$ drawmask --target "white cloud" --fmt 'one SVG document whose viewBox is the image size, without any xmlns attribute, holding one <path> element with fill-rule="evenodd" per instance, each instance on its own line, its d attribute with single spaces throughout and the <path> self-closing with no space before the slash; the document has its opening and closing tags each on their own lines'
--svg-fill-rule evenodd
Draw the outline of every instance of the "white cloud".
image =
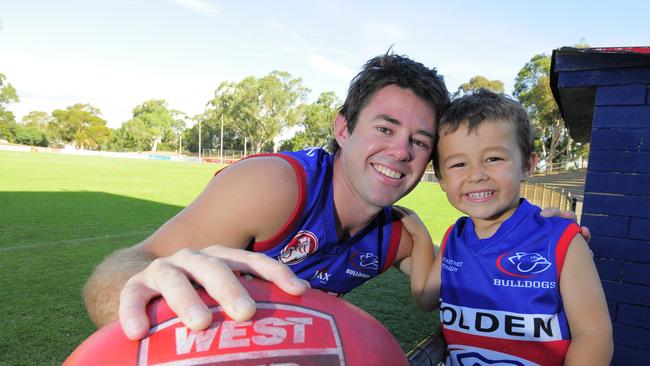
<svg viewBox="0 0 650 366">
<path fill-rule="evenodd" d="M 222 75 L 215 73 L 208 74 L 184 70 L 170 70 L 150 68 L 122 67 L 112 64 L 94 62 L 88 59 L 68 58 L 51 59 L 45 64 L 38 58 L 15 54 L 10 58 L 15 61 L 3 68 L 11 77 L 9 81 L 16 88 L 21 102 L 9 105 L 9 109 L 15 114 L 18 120 L 31 111 L 36 110 L 51 112 L 55 109 L 63 109 L 76 103 L 88 103 L 101 110 L 110 127 L 116 128 L 131 117 L 133 107 L 147 100 L 154 99 L 165 99 L 172 109 L 180 110 L 190 116 L 203 112 L 206 104 L 221 81 L 225 79 Z"/>
<path fill-rule="evenodd" d="M 308 62 L 311 67 L 315 69 L 319 72 L 345 80 L 350 80 L 356 73 L 351 69 L 346 66 L 336 63 L 320 55 L 313 54 L 309 57 Z"/>
<path fill-rule="evenodd" d="M 388 41 L 391 42 L 396 42 L 403 39 L 408 35 L 408 31 L 393 25 L 375 22 L 366 21 L 361 24 L 361 34 L 363 37 L 384 42 Z"/>
<path fill-rule="evenodd" d="M 273 30 L 278 31 L 285 35 L 289 38 L 296 41 L 305 41 L 305 39 L 300 32 L 279 22 L 275 21 L 266 21 L 267 26 Z"/>
<path fill-rule="evenodd" d="M 218 16 L 220 13 L 220 9 L 216 5 L 206 1 L 198 0 L 171 0 L 175 3 L 190 10 L 212 17 Z"/>
</svg>

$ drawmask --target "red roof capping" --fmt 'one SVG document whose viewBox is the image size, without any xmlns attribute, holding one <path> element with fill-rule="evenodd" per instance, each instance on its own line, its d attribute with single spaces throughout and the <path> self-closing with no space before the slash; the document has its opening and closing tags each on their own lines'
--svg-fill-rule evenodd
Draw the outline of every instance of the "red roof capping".
<svg viewBox="0 0 650 366">
<path fill-rule="evenodd" d="M 648 46 L 640 46 L 638 47 L 606 47 L 594 48 L 590 48 L 590 50 L 605 52 L 624 52 L 635 53 L 650 54 L 650 47 Z"/>
</svg>

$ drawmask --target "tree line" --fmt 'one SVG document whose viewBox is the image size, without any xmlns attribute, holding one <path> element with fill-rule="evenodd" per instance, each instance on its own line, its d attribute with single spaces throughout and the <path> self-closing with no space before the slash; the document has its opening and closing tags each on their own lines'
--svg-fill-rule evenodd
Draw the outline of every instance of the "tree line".
<svg viewBox="0 0 650 366">
<path fill-rule="evenodd" d="M 121 151 L 178 151 L 182 145 L 183 151 L 194 153 L 199 152 L 199 134 L 201 149 L 249 150 L 252 154 L 264 151 L 293 150 L 314 146 L 327 146 L 332 136 L 332 122 L 342 101 L 332 92 L 322 92 L 314 103 L 305 102 L 310 90 L 302 84 L 302 80 L 282 71 L 274 71 L 263 77 L 249 76 L 238 82 L 225 81 L 218 86 L 203 113 L 190 117 L 180 111 L 172 109 L 165 100 L 148 100 L 134 107 L 131 118 L 116 129 L 110 129 L 96 106 L 80 103 L 50 112 L 31 111 L 18 122 L 6 106 L 20 101 L 15 89 L 0 73 L 0 138 L 9 142 L 37 146 L 62 147 L 68 145 L 83 149 Z M 536 134 L 537 151 L 546 163 L 572 160 L 586 153 L 589 147 L 571 141 L 550 90 L 550 56 L 538 53 L 516 75 L 513 96 L 527 109 Z M 481 88 L 504 93 L 503 82 L 478 75 L 458 87 L 452 97 L 456 98 Z M 290 129 L 294 130 L 294 136 L 282 142 L 278 139 Z"/>
</svg>

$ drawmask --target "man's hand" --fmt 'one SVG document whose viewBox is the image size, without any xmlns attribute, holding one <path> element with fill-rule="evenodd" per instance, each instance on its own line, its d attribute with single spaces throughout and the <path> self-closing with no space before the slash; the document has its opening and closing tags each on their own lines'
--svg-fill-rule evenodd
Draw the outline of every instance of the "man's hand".
<svg viewBox="0 0 650 366">
<path fill-rule="evenodd" d="M 551 208 L 546 208 L 541 211 L 541 215 L 547 217 L 553 217 L 557 216 L 575 221 L 577 221 L 577 215 L 572 211 L 562 211 L 558 208 L 554 207 L 549 207 Z M 586 226 L 581 226 L 581 234 L 585 239 L 587 243 L 591 240 L 591 235 L 589 230 Z"/>
<path fill-rule="evenodd" d="M 146 336 L 150 326 L 146 310 L 147 304 L 156 297 L 162 296 L 170 307 L 179 317 L 185 325 L 194 330 L 202 330 L 208 327 L 212 319 L 212 314 L 196 293 L 193 282 L 205 288 L 208 294 L 220 304 L 231 318 L 242 321 L 250 319 L 255 314 L 255 302 L 241 285 L 233 271 L 239 271 L 251 274 L 274 283 L 284 291 L 293 295 L 301 295 L 309 286 L 307 282 L 297 278 L 287 266 L 262 254 L 215 245 L 199 251 L 183 249 L 170 256 L 156 259 L 146 269 L 130 278 L 120 293 L 119 317 L 122 328 L 129 339 L 137 340 Z"/>
</svg>

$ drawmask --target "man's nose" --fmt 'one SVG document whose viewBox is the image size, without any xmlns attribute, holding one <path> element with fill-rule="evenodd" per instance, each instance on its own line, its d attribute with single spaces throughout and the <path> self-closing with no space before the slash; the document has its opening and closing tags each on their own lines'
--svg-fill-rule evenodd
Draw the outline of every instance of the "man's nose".
<svg viewBox="0 0 650 366">
<path fill-rule="evenodd" d="M 393 142 L 391 148 L 391 154 L 396 160 L 401 161 L 411 161 L 413 154 L 413 149 L 410 138 L 396 138 Z"/>
</svg>

